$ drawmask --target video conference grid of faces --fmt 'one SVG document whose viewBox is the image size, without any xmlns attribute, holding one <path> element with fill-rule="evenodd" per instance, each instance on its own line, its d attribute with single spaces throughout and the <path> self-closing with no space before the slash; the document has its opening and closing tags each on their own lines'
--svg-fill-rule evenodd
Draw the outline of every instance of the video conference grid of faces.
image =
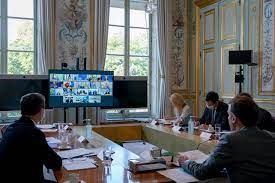
<svg viewBox="0 0 275 183">
<path fill-rule="evenodd" d="M 50 96 L 55 97 L 63 97 L 63 103 L 101 103 L 101 96 L 113 96 L 112 90 L 113 84 L 113 75 L 102 75 L 80 74 L 50 74 Z"/>
</svg>

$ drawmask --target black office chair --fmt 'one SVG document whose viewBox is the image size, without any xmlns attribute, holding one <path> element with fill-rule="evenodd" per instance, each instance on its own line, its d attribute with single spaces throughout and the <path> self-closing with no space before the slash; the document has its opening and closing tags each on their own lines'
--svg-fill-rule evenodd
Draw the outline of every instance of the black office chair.
<svg viewBox="0 0 275 183">
<path fill-rule="evenodd" d="M 8 125 L 4 125 L 0 127 L 1 131 L 0 129 L 0 132 L 2 138 L 5 132 L 8 127 Z"/>
</svg>

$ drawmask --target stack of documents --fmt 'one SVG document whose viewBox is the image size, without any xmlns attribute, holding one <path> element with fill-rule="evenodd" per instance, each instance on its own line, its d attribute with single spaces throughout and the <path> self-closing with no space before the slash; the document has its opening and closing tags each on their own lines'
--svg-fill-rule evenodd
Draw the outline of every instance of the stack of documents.
<svg viewBox="0 0 275 183">
<path fill-rule="evenodd" d="M 43 124 L 39 125 L 36 125 L 37 128 L 42 129 L 51 129 L 55 127 L 54 125 L 50 124 Z"/>
<path fill-rule="evenodd" d="M 97 155 L 101 150 L 102 152 L 102 148 L 84 149 L 86 148 L 79 148 L 77 149 L 62 151 L 57 152 L 58 155 L 63 159 L 69 159 L 77 157 L 86 156 L 88 156 Z"/>
<path fill-rule="evenodd" d="M 70 171 L 74 170 L 78 170 L 87 169 L 96 168 L 96 163 L 93 159 L 84 157 L 85 158 L 81 158 L 67 159 L 62 161 L 63 166 L 66 170 Z"/>
<path fill-rule="evenodd" d="M 51 124 L 47 124 L 43 125 L 36 125 L 37 128 L 41 129 L 42 132 L 46 133 L 53 132 L 57 132 L 57 129 L 55 129 L 55 126 Z"/>
<path fill-rule="evenodd" d="M 47 133 L 54 133 L 58 131 L 57 129 L 41 129 L 42 132 Z"/>
</svg>

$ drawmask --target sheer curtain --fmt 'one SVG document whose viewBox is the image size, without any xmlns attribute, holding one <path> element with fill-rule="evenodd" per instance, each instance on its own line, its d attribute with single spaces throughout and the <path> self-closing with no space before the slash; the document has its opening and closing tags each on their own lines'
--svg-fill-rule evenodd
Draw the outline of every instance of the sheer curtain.
<svg viewBox="0 0 275 183">
<path fill-rule="evenodd" d="M 158 57 L 159 75 L 160 81 L 159 79 L 159 84 L 158 99 L 159 103 L 157 105 L 157 117 L 159 118 L 163 118 L 169 114 L 169 110 L 171 106 L 169 100 L 169 40 L 170 42 L 169 35 L 170 32 L 169 29 L 171 23 L 170 0 L 169 1 L 165 0 L 160 0 L 158 1 L 157 10 L 157 37 L 158 53 Z"/>
<path fill-rule="evenodd" d="M 106 54 L 107 46 L 108 32 L 110 4 L 110 0 L 95 0 L 95 5 L 94 12 L 95 10 L 94 25 L 94 60 L 96 64 L 97 62 L 97 69 L 102 70 L 104 70 Z M 102 112 L 99 108 L 97 111 L 98 115 L 97 116 L 97 121 L 99 122 L 103 120 L 105 116 L 103 110 Z"/>
<path fill-rule="evenodd" d="M 36 73 L 39 74 L 44 75 L 48 74 L 48 69 L 53 68 L 54 68 L 54 37 L 55 33 L 54 28 L 54 22 L 55 17 L 54 8 L 55 0 L 37 0 L 37 69 Z M 53 120 L 53 115 L 54 111 L 52 110 L 46 110 L 45 115 L 44 123 L 51 123 Z"/>
</svg>

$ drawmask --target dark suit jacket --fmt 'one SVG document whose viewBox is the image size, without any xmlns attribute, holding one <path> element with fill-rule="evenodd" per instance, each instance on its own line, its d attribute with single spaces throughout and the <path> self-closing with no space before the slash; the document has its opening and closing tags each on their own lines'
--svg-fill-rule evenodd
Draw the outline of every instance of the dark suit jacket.
<svg viewBox="0 0 275 183">
<path fill-rule="evenodd" d="M 264 109 L 259 107 L 258 117 L 258 121 L 257 124 L 258 128 L 259 128 L 263 130 L 267 130 L 273 132 L 275 132 L 275 123 L 273 121 L 272 116 L 269 112 Z"/>
<path fill-rule="evenodd" d="M 62 164 L 62 160 L 48 145 L 46 141 L 45 136 L 34 124 L 30 119 L 22 116 L 19 120 L 9 126 L 5 132 L 2 140 L 0 143 L 0 183 L 11 182 L 19 182 L 38 183 L 44 181 L 43 172 L 43 164 L 50 169 L 57 169 L 61 168 Z"/>
<path fill-rule="evenodd" d="M 204 112 L 200 120 L 199 119 L 200 124 L 204 124 L 206 123 L 207 125 L 211 123 L 212 122 L 212 124 L 211 124 L 214 128 L 215 124 L 221 124 L 221 130 L 230 130 L 230 128 L 228 120 L 228 115 L 227 111 L 228 109 L 228 105 L 226 103 L 219 101 L 216 111 L 215 120 L 213 123 L 212 120 L 212 113 L 213 111 L 207 108 L 205 108 Z"/>
<path fill-rule="evenodd" d="M 183 168 L 190 173 L 200 179 L 206 179 L 214 177 L 224 168 L 226 168 L 227 172 L 230 182 L 234 183 L 238 182 L 239 183 L 270 183 L 275 182 L 275 135 L 270 132 L 264 131 L 259 129 L 255 127 L 248 127 L 240 130 L 241 131 L 230 133 L 232 134 L 223 135 L 220 141 L 208 159 L 201 164 L 199 164 L 193 161 L 187 161 L 183 164 Z"/>
</svg>

